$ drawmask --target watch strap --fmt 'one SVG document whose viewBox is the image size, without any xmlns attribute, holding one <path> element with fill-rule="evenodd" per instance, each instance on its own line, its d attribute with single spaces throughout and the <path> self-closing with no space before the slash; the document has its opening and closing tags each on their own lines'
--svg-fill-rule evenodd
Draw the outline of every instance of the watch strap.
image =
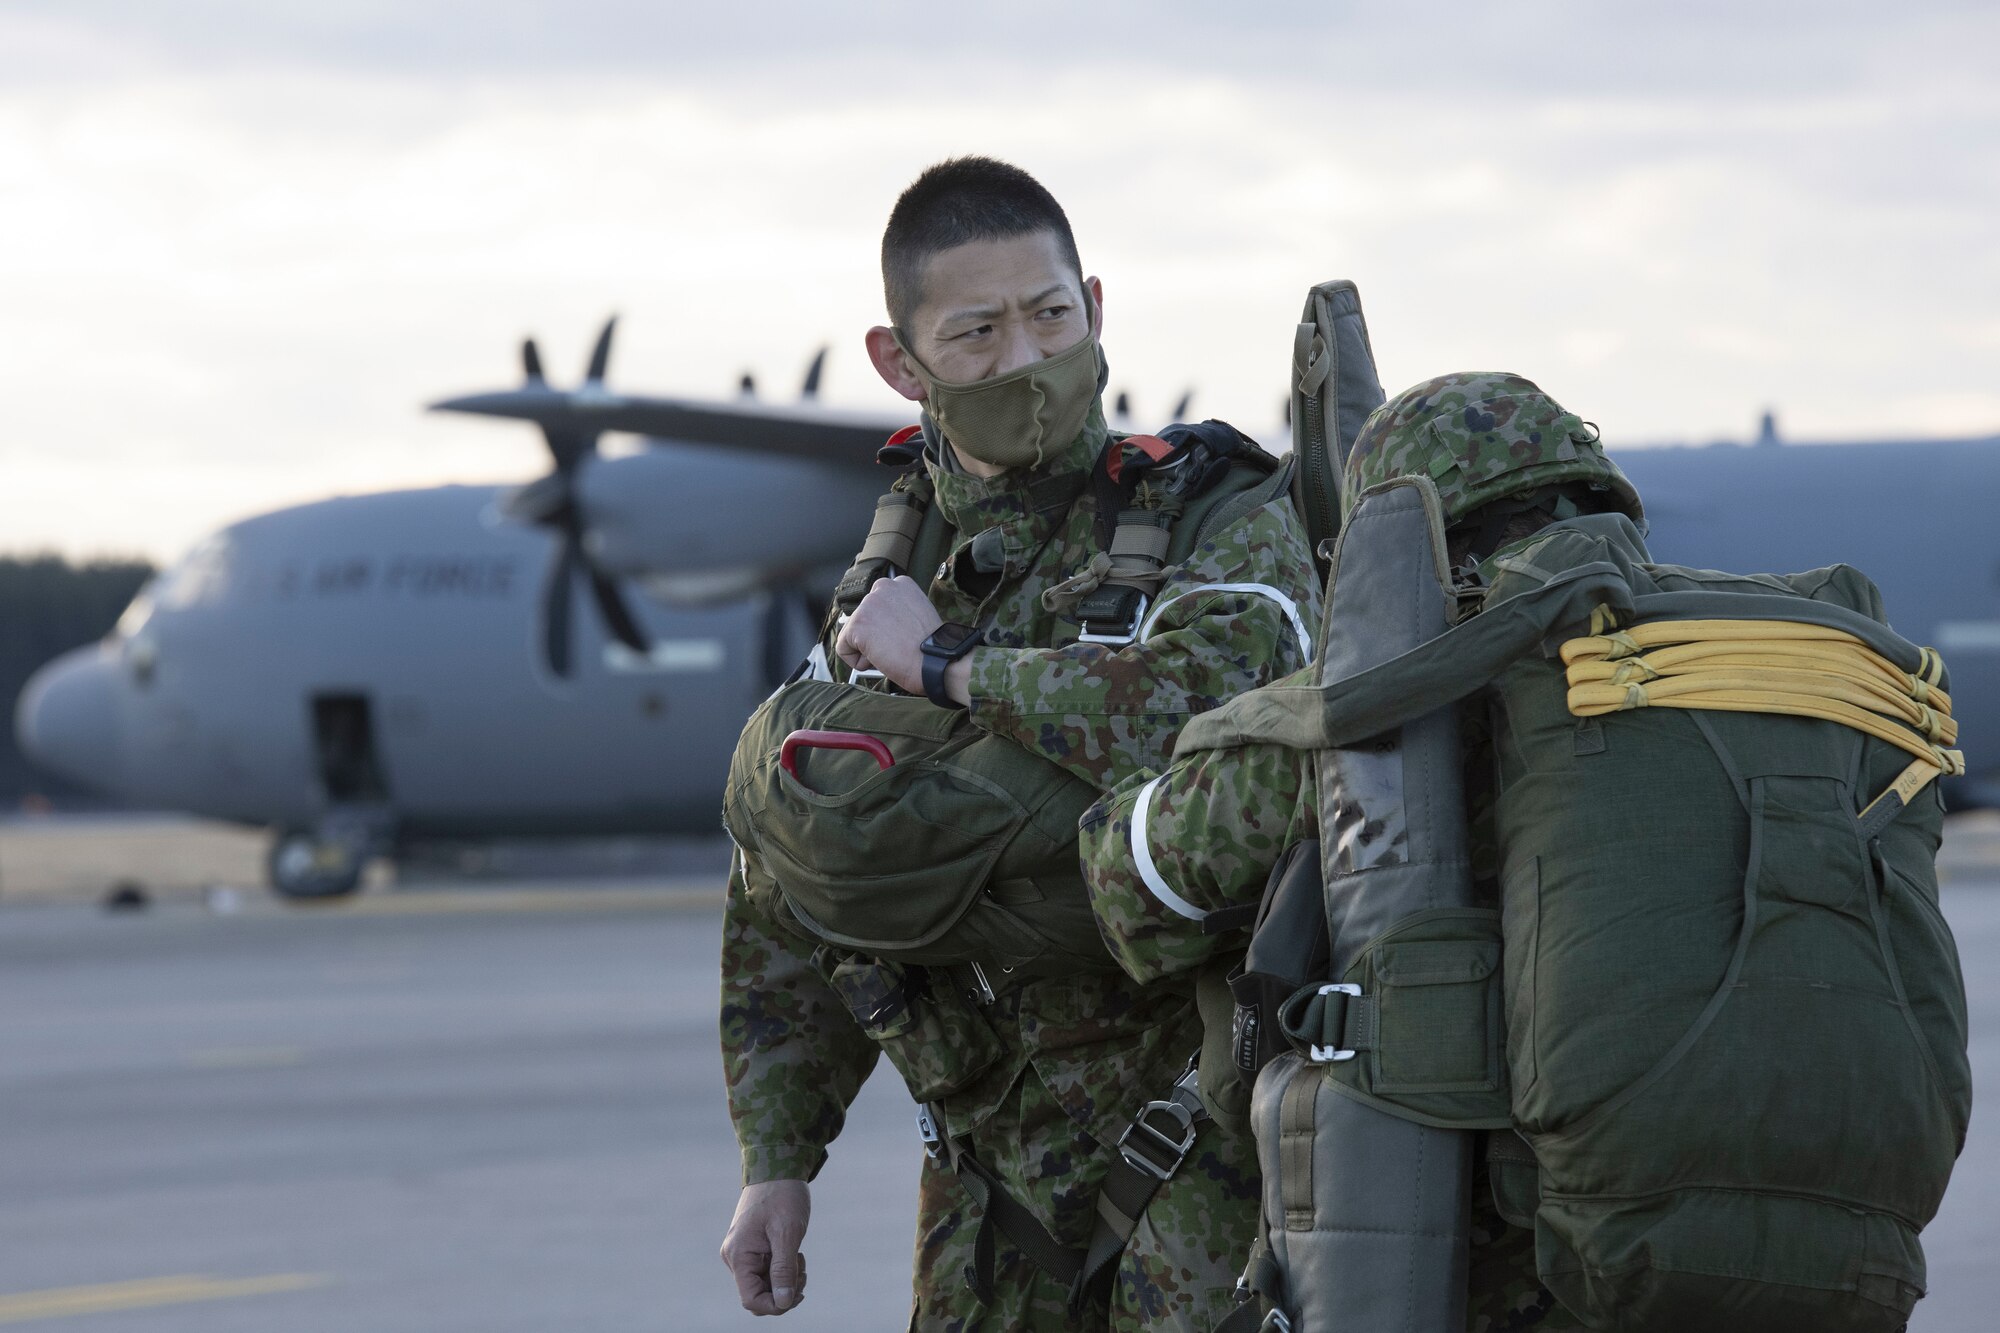
<svg viewBox="0 0 2000 1333">
<path fill-rule="evenodd" d="M 921 647 L 922 665 L 922 680 L 925 696 L 940 707 L 957 708 L 964 707 L 948 695 L 944 674 L 951 664 L 968 653 L 981 642 L 981 635 L 970 631 L 949 651 L 934 644 L 935 630 L 931 639 L 927 639 Z"/>
</svg>

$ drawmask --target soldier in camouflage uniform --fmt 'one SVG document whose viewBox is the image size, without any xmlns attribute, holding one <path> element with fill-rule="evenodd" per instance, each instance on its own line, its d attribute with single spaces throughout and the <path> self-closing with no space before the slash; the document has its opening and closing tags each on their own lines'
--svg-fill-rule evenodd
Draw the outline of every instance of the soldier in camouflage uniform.
<svg viewBox="0 0 2000 1333">
<path fill-rule="evenodd" d="M 1083 848 L 1094 910 L 1113 953 L 1134 979 L 1152 984 L 1187 974 L 1245 946 L 1242 933 L 1205 934 L 1200 920 L 1206 913 L 1257 901 L 1281 852 L 1300 841 L 1319 838 L 1319 805 L 1309 753 L 1274 743 L 1192 753 L 1147 791 L 1147 778 L 1131 779 L 1085 818 Z M 1449 553 L 1461 587 L 1548 522 L 1585 509 L 1616 509 L 1640 519 L 1640 498 L 1622 473 L 1597 450 L 1576 448 L 1573 437 L 1586 426 L 1519 375 L 1463 372 L 1426 381 L 1391 399 L 1365 421 L 1345 466 L 1343 493 L 1348 503 L 1367 487 L 1401 476 L 1426 475 L 1437 484 L 1447 523 Z M 1474 1183 L 1468 1327 L 1472 1333 L 1583 1328 L 1536 1277 L 1533 1234 L 1499 1219 L 1482 1169 Z M 1492 756 L 1483 714 L 1466 709 L 1466 784 L 1476 887 L 1486 907 L 1498 905 L 1497 852 L 1490 830 Z M 1135 808 L 1142 800 L 1148 862 L 1143 867 L 1131 842 Z M 1285 683 L 1311 685 L 1310 668 Z"/>
<path fill-rule="evenodd" d="M 942 674 L 942 690 L 977 723 L 1106 790 L 1166 761 L 1187 718 L 1302 666 L 1319 599 L 1301 528 L 1287 502 L 1262 505 L 1202 542 L 1157 591 L 1145 629 L 1127 645 L 1078 642 L 1079 626 L 1056 612 L 1102 550 L 1092 489 L 1061 480 L 1088 476 L 1111 441 L 1101 409 L 1100 282 L 1083 279 L 1060 207 L 1024 172 L 984 159 L 961 159 L 927 171 L 899 203 L 884 241 L 885 284 L 895 327 L 870 331 L 870 355 L 889 384 L 925 406 L 931 441 L 925 464 L 957 546 L 937 571 L 878 581 L 822 652 L 834 678 L 871 667 L 912 693 L 926 692 L 917 645 L 944 620 L 983 627 L 983 639 Z M 729 884 L 722 958 L 721 1037 L 731 1113 L 743 1154 L 745 1189 L 723 1250 L 748 1310 L 783 1314 L 803 1295 L 807 1192 L 857 1090 L 885 1047 L 914 1093 L 1062 1246 L 1082 1247 L 1095 1226 L 1099 1184 L 1140 1104 L 1166 1095 L 1201 1042 L 1191 980 L 1179 975 L 1135 981 L 1114 969 L 1008 985 L 995 968 L 990 999 L 950 969 L 923 969 L 936 1040 L 877 1044 L 830 986 L 829 958 L 752 906 L 745 884 L 763 871 L 740 857 Z M 1120 1259 L 1107 1310 L 1065 1311 L 1067 1290 L 1001 1234 L 993 1234 L 991 1300 L 968 1290 L 981 1211 L 939 1159 L 926 1160 L 920 1190 L 911 1329 L 1207 1329 L 1223 1312 L 1257 1217 L 1254 1145 L 1205 1122 L 1180 1169 L 1154 1197 Z M 1064 424 L 1061 380 L 1042 384 L 1026 415 L 962 409 L 988 386 L 1059 363 L 1082 339 L 1095 363 L 1076 414 Z M 1009 421 L 1010 438 L 991 438 L 993 421 Z"/>
</svg>

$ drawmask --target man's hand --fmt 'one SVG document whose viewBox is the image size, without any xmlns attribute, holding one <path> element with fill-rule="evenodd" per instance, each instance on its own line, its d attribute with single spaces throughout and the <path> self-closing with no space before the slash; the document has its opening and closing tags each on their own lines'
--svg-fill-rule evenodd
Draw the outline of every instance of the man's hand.
<svg viewBox="0 0 2000 1333">
<path fill-rule="evenodd" d="M 840 658 L 855 669 L 875 668 L 905 692 L 921 696 L 923 692 L 921 644 L 943 621 L 921 588 L 913 579 L 901 575 L 876 581 L 838 634 L 835 647 Z"/>
<path fill-rule="evenodd" d="M 805 1260 L 800 1248 L 810 1217 L 810 1188 L 804 1180 L 779 1179 L 746 1186 L 741 1193 L 735 1214 L 721 1247 L 721 1258 L 734 1276 L 743 1308 L 756 1315 L 778 1315 L 795 1307 L 803 1297 L 806 1277 Z"/>
</svg>

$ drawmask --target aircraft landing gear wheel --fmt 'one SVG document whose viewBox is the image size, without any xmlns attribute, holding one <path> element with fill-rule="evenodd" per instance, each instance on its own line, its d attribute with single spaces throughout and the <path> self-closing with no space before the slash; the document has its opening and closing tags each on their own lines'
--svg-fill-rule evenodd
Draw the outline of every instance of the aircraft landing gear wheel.
<svg viewBox="0 0 2000 1333">
<path fill-rule="evenodd" d="M 323 900 L 347 896 L 359 888 L 365 860 L 359 848 L 343 840 L 323 837 L 313 832 L 293 830 L 280 833 L 273 841 L 266 861 L 270 885 L 280 897 L 290 900 Z"/>
</svg>

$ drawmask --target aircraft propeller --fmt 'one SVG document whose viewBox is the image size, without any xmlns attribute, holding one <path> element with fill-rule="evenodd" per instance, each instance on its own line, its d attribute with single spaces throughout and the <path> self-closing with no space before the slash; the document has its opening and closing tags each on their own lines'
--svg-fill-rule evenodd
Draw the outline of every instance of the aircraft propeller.
<svg viewBox="0 0 2000 1333">
<path fill-rule="evenodd" d="M 810 402 L 818 400 L 821 381 L 825 363 L 829 348 L 821 345 L 810 363 L 803 382 L 800 396 L 802 401 Z"/>
<path fill-rule="evenodd" d="M 650 648 L 615 579 L 592 561 L 585 539 L 585 525 L 576 485 L 577 471 L 585 459 L 594 455 L 600 430 L 569 417 L 539 422 L 554 463 L 554 471 L 508 494 L 501 502 L 502 512 L 516 521 L 555 529 L 559 543 L 544 589 L 544 655 L 551 672 L 566 679 L 572 673 L 572 600 L 576 575 L 583 573 L 598 613 L 610 634 L 633 651 L 644 655 Z M 615 316 L 604 325 L 592 353 L 580 395 L 602 394 L 615 323 Z M 526 389 L 546 387 L 539 349 L 531 337 L 521 345 Z"/>
</svg>

